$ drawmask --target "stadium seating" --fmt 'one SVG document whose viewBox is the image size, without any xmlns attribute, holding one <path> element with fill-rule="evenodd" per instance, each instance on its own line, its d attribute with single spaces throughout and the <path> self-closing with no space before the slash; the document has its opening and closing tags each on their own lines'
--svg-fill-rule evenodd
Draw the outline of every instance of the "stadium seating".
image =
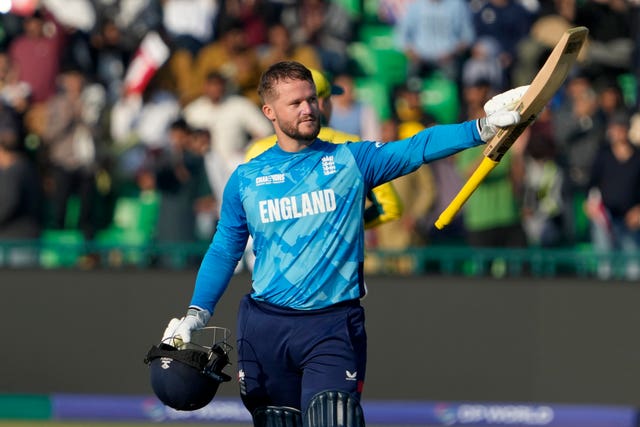
<svg viewBox="0 0 640 427">
<path fill-rule="evenodd" d="M 391 109 L 389 92 L 390 90 L 389 86 L 373 77 L 355 78 L 355 89 L 358 99 L 373 106 L 382 120 L 389 118 L 391 115 Z"/>
<path fill-rule="evenodd" d="M 406 56 L 395 48 L 393 42 L 392 27 L 384 25 L 363 25 L 359 32 L 359 41 L 351 43 L 349 47 L 349 53 L 354 62 L 357 73 L 364 76 L 374 78 L 386 84 L 390 87 L 402 83 L 406 80 L 407 72 L 407 60 Z"/>
<path fill-rule="evenodd" d="M 41 236 L 40 265 L 45 268 L 73 267 L 77 265 L 79 257 L 85 253 L 85 239 L 83 233 L 77 229 L 48 229 L 43 231 Z"/>
<path fill-rule="evenodd" d="M 423 80 L 423 87 L 421 95 L 421 100 L 424 110 L 434 116 L 439 123 L 448 124 L 458 122 L 460 109 L 458 88 L 455 82 L 445 77 L 436 71 L 430 76 Z"/>
<path fill-rule="evenodd" d="M 95 239 L 96 244 L 107 252 L 109 265 L 128 264 L 143 264 L 147 262 L 146 251 L 146 246 L 152 243 L 155 233 L 159 207 L 159 195 L 154 192 L 143 192 L 137 197 L 119 197 L 115 204 L 113 222 L 109 227 L 98 232 Z"/>
</svg>

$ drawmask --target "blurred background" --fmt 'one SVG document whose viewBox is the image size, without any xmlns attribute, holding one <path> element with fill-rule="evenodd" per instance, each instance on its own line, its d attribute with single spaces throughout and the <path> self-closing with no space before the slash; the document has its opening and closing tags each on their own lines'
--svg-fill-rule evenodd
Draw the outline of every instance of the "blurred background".
<svg viewBox="0 0 640 427">
<path fill-rule="evenodd" d="M 584 24 L 590 36 L 565 84 L 446 229 L 437 231 L 432 224 L 480 161 L 483 153 L 474 149 L 424 166 L 414 173 L 393 182 L 404 211 L 397 219 L 366 230 L 370 357 L 364 404 L 370 423 L 378 425 L 479 425 L 636 426 L 639 347 L 634 337 L 640 273 L 640 122 L 638 112 L 640 3 L 623 0 L 0 0 L 0 287 L 0 317 L 8 327 L 0 373 L 0 418 L 15 426 L 26 420 L 188 421 L 247 423 L 234 384 L 226 384 L 203 414 L 180 414 L 162 407 L 152 395 L 142 358 L 172 317 L 181 316 L 189 300 L 199 262 L 215 232 L 224 184 L 253 142 L 274 132 L 261 113 L 256 90 L 261 72 L 276 61 L 291 59 L 321 71 L 345 93 L 331 96 L 332 112 L 324 124 L 363 140 L 390 141 L 405 138 L 429 126 L 475 119 L 484 115 L 482 105 L 495 94 L 530 82 L 565 29 Z M 213 321 L 233 329 L 237 300 L 251 288 L 252 255 L 249 247 Z"/>
</svg>

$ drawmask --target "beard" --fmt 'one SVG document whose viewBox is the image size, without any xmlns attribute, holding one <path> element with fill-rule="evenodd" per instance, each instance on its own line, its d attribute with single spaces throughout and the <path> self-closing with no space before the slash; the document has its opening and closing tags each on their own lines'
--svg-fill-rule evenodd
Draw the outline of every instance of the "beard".
<svg viewBox="0 0 640 427">
<path fill-rule="evenodd" d="M 320 122 L 317 116 L 312 117 L 312 128 L 306 128 L 306 123 L 310 123 L 305 121 L 305 130 L 300 130 L 300 122 L 292 122 L 284 124 L 280 124 L 281 131 L 286 135 L 291 138 L 297 140 L 306 141 L 310 142 L 315 140 L 319 134 L 320 128 Z"/>
</svg>

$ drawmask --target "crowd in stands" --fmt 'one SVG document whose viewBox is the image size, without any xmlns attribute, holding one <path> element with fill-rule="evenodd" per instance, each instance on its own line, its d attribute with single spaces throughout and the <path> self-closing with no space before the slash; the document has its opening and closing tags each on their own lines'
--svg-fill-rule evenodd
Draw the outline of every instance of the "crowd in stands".
<svg viewBox="0 0 640 427">
<path fill-rule="evenodd" d="M 565 29 L 582 24 L 590 29 L 589 38 L 564 86 L 466 204 L 462 213 L 442 232 L 431 224 L 483 157 L 481 148 L 433 163 L 395 183 L 405 207 L 399 221 L 366 231 L 370 248 L 392 249 L 448 243 L 485 247 L 548 247 L 590 245 L 599 250 L 637 251 L 640 244 L 640 124 L 636 86 L 640 65 L 640 2 L 619 0 L 91 0 L 72 2 L 42 0 L 29 9 L 0 13 L 0 240 L 38 239 L 51 230 L 75 230 L 84 241 L 131 242 L 126 230 L 127 202 L 144 200 L 153 207 L 139 241 L 161 243 L 206 242 L 213 236 L 224 184 L 251 142 L 274 132 L 261 111 L 256 88 L 262 71 L 278 60 L 295 60 L 322 72 L 345 90 L 334 97 L 330 127 L 371 140 L 393 141 L 435 124 L 474 119 L 484 115 L 483 104 L 495 93 L 529 83 Z M 640 276 L 639 265 L 629 265 L 630 275 Z M 114 227 L 127 237 L 115 238 Z"/>
</svg>

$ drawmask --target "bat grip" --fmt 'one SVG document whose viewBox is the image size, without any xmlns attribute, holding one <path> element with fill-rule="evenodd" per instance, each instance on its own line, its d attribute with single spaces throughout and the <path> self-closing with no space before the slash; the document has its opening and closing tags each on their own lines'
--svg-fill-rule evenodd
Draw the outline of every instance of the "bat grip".
<svg viewBox="0 0 640 427">
<path fill-rule="evenodd" d="M 435 223 L 435 227 L 440 230 L 450 223 L 459 210 L 492 169 L 493 170 L 499 162 L 486 157 L 485 156 L 480 164 L 466 182 L 458 193 L 441 214 Z"/>
</svg>

